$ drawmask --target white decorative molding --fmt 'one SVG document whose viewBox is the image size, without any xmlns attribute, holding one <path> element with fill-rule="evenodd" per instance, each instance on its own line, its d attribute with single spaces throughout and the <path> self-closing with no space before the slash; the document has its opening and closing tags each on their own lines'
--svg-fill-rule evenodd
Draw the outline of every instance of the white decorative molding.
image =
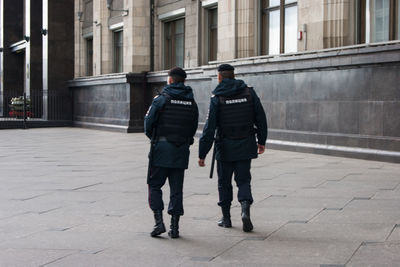
<svg viewBox="0 0 400 267">
<path fill-rule="evenodd" d="M 123 28 L 124 27 L 124 23 L 122 22 L 118 23 L 108 26 L 110 27 L 108 28 L 112 31 L 119 30 Z"/>
<path fill-rule="evenodd" d="M 89 32 L 84 34 L 81 36 L 85 39 L 88 39 L 93 38 L 93 32 Z"/>
<path fill-rule="evenodd" d="M 211 7 L 217 5 L 218 5 L 218 0 L 206 0 L 202 1 L 202 7 L 205 8 Z"/>
<path fill-rule="evenodd" d="M 185 15 L 185 8 L 182 8 L 175 10 L 162 14 L 161 13 L 158 17 L 159 20 L 168 20 L 183 16 Z"/>
</svg>

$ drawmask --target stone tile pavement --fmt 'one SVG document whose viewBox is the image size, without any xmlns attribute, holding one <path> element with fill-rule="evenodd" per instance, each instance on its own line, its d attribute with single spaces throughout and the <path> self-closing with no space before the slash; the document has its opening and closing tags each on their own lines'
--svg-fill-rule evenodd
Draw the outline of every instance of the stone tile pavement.
<svg viewBox="0 0 400 267">
<path fill-rule="evenodd" d="M 186 174 L 184 189 L 185 216 L 181 219 L 181 238 L 173 241 L 165 235 L 159 238 L 150 238 L 149 233 L 153 225 L 152 214 L 147 205 L 147 190 L 146 181 L 148 142 L 143 134 L 128 134 L 73 128 L 48 128 L 50 129 L 0 130 L 0 266 L 191 266 L 400 266 L 400 165 L 380 162 L 271 150 L 253 162 L 253 190 L 255 202 L 252 208 L 252 218 L 256 229 L 251 233 L 242 233 L 239 215 L 240 211 L 237 201 L 232 211 L 234 228 L 222 229 L 215 225 L 220 216 L 217 200 L 216 179 L 208 179 L 209 158 L 205 169 L 197 167 L 197 141 L 192 149 L 190 167 Z M 168 191 L 166 186 L 164 197 L 167 201 Z"/>
</svg>

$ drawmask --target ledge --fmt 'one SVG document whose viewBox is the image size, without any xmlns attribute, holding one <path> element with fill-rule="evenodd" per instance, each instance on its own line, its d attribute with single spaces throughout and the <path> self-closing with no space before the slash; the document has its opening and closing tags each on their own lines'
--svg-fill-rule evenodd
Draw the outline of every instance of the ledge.
<svg viewBox="0 0 400 267">
<path fill-rule="evenodd" d="M 340 47 L 309 51 L 306 51 L 291 53 L 275 55 L 268 55 L 234 59 L 221 61 L 213 61 L 209 64 L 202 67 L 205 69 L 212 69 L 220 64 L 225 63 L 230 63 L 233 65 L 238 65 L 247 64 L 251 62 L 254 63 L 280 62 L 301 60 L 308 59 L 319 59 L 331 57 L 344 56 L 366 54 L 389 51 L 400 51 L 400 40 L 386 42 L 365 44 Z"/>
<path fill-rule="evenodd" d="M 258 56 L 254 57 L 240 58 L 222 61 L 214 61 L 199 67 L 185 69 L 188 75 L 188 80 L 205 79 L 210 79 L 218 74 L 216 70 L 219 64 L 226 63 L 232 64 L 236 68 L 235 72 L 237 75 L 282 73 L 302 71 L 325 70 L 348 68 L 353 68 L 371 65 L 386 64 L 398 64 L 400 61 L 400 41 L 391 41 L 388 42 L 356 45 L 334 48 L 276 55 Z M 155 82 L 163 82 L 167 75 L 167 70 L 160 70 L 162 71 L 149 72 L 147 76 L 150 83 Z"/>
<path fill-rule="evenodd" d="M 299 152 L 319 154 L 334 156 L 354 158 L 361 159 L 387 162 L 400 163 L 400 152 L 382 150 L 374 149 L 370 149 L 355 147 L 348 147 L 331 145 L 308 143 L 286 141 L 276 140 L 267 140 L 267 148 L 274 149 Z"/>
<path fill-rule="evenodd" d="M 146 73 L 114 73 L 112 74 L 108 74 L 96 76 L 84 77 L 77 78 L 68 82 L 68 86 L 71 88 L 78 87 L 82 87 L 99 85 L 103 85 L 118 84 L 127 83 L 146 82 Z"/>
</svg>

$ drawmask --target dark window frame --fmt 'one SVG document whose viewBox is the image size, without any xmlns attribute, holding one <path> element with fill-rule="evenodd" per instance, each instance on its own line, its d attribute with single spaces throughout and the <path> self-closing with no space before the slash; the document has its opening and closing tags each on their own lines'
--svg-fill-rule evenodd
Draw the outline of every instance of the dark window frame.
<svg viewBox="0 0 400 267">
<path fill-rule="evenodd" d="M 93 76 L 93 38 L 87 38 L 85 39 L 86 45 L 86 76 Z"/>
<path fill-rule="evenodd" d="M 208 61 L 213 61 L 217 60 L 218 48 L 218 7 L 217 5 L 215 6 L 207 9 L 207 23 L 208 23 L 207 27 L 208 41 Z M 217 12 L 216 19 L 217 17 L 217 21 L 213 24 L 213 12 Z M 215 37 L 215 40 L 212 38 Z"/>
<path fill-rule="evenodd" d="M 183 60 L 182 64 L 184 65 L 185 51 L 185 31 L 186 27 L 185 22 L 185 17 L 180 17 L 172 20 L 164 21 L 163 26 L 163 39 L 164 43 L 163 47 L 164 53 L 164 68 L 169 69 L 177 66 L 176 44 L 176 40 L 179 35 L 183 35 Z M 181 20 L 183 20 L 183 33 L 176 34 L 176 23 Z M 182 68 L 185 66 L 181 66 Z"/>
<path fill-rule="evenodd" d="M 388 41 L 391 41 L 400 39 L 400 36 L 397 36 L 398 30 L 397 22 L 398 22 L 400 14 L 396 14 L 396 13 L 398 6 L 396 5 L 400 5 L 400 1 L 396 0 L 389 0 L 389 34 Z M 367 18 L 366 13 L 366 0 L 359 0 L 357 4 L 360 11 L 360 12 L 361 13 L 357 14 L 358 19 L 357 23 L 358 23 L 359 30 L 359 34 L 357 37 L 359 43 L 366 43 L 366 27 L 367 23 L 366 18 Z"/>
<path fill-rule="evenodd" d="M 280 30 L 279 28 L 280 36 L 279 54 L 285 53 L 284 49 L 285 47 L 285 9 L 291 7 L 298 6 L 298 1 L 290 2 L 292 3 L 285 4 L 285 0 L 280 0 L 279 5 L 273 6 L 267 6 L 267 0 L 261 0 L 261 24 L 262 22 L 261 31 L 262 31 L 261 36 L 261 53 L 264 55 L 268 55 L 269 46 L 269 27 L 268 12 L 275 11 L 279 10 L 280 14 Z"/>
<path fill-rule="evenodd" d="M 120 29 L 115 30 L 112 32 L 113 44 L 112 48 L 113 50 L 113 72 L 115 73 L 119 73 L 123 72 L 123 29 L 122 28 Z M 121 33 L 121 37 L 117 40 L 116 35 L 120 35 Z M 121 42 L 118 42 L 119 39 L 121 39 Z M 120 56 L 119 52 L 120 53 L 122 54 L 120 58 L 119 56 Z"/>
</svg>

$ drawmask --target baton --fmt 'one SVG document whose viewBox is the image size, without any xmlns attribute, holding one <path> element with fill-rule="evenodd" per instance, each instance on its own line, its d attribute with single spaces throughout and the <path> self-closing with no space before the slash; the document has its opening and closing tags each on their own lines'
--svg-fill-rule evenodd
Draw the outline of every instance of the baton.
<svg viewBox="0 0 400 267">
<path fill-rule="evenodd" d="M 214 167 L 215 163 L 216 151 L 216 146 L 214 141 L 214 145 L 212 157 L 211 166 L 209 178 L 212 179 L 213 177 Z"/>
</svg>

